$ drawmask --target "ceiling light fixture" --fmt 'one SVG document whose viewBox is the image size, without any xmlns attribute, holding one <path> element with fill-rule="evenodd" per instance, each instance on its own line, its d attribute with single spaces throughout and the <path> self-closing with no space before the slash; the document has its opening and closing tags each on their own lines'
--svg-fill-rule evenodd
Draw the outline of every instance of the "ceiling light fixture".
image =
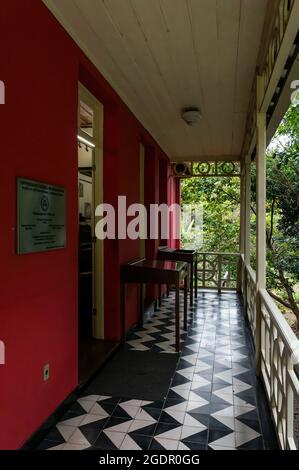
<svg viewBox="0 0 299 470">
<path fill-rule="evenodd" d="M 199 108 L 195 107 L 187 107 L 182 110 L 181 116 L 182 118 L 188 126 L 192 126 L 198 123 L 198 121 L 202 118 L 202 114 Z"/>
<path fill-rule="evenodd" d="M 95 148 L 95 144 L 94 144 L 88 140 L 84 138 L 79 135 L 77 137 L 79 141 L 92 148 Z"/>
</svg>

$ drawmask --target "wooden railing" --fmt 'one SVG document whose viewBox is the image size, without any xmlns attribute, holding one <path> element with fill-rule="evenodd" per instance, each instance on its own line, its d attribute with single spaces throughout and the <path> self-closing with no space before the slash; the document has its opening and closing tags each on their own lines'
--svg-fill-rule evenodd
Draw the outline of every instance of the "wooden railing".
<svg viewBox="0 0 299 470">
<path fill-rule="evenodd" d="M 288 450 L 298 450 L 298 442 L 295 431 L 294 404 L 299 403 L 299 380 L 296 370 L 299 363 L 299 341 L 280 311 L 265 289 L 256 290 L 255 273 L 244 261 L 242 256 L 242 283 L 241 287 L 244 298 L 246 311 L 251 328 L 256 347 L 257 361 L 260 365 L 260 374 L 263 381 L 281 449 Z M 259 304 L 259 311 L 255 308 Z M 260 301 L 256 302 L 257 296 Z"/>
<path fill-rule="evenodd" d="M 244 270 L 243 257 L 242 259 L 242 290 L 247 317 L 250 325 L 253 336 L 256 343 L 256 275 L 254 270 L 249 266 Z"/>
<path fill-rule="evenodd" d="M 206 289 L 217 289 L 218 291 L 225 290 L 234 290 L 238 288 L 238 278 L 240 257 L 240 253 L 214 253 L 210 252 L 206 253 L 200 252 L 198 255 L 198 287 Z"/>
</svg>

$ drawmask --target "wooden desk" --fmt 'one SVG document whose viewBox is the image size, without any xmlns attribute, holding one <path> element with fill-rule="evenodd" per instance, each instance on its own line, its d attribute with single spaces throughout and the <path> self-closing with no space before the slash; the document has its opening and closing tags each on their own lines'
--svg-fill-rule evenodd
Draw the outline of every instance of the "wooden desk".
<svg viewBox="0 0 299 470">
<path fill-rule="evenodd" d="M 143 322 L 144 305 L 143 292 L 143 284 L 174 284 L 176 288 L 175 309 L 175 337 L 176 351 L 180 352 L 180 306 L 179 302 L 180 284 L 181 280 L 184 280 L 184 330 L 187 330 L 187 301 L 188 279 L 188 265 L 184 262 L 180 262 L 153 260 L 143 258 L 121 266 L 121 314 L 122 336 L 122 341 L 125 342 L 126 332 L 126 283 L 136 283 L 140 285 L 140 316 L 139 321 L 142 326 Z"/>
<path fill-rule="evenodd" d="M 197 253 L 195 250 L 173 249 L 166 247 L 159 247 L 158 252 L 158 259 L 163 260 L 170 260 L 186 262 L 190 265 L 190 305 L 193 306 L 193 287 L 194 289 L 194 295 L 197 299 L 197 285 L 198 281 L 197 258 Z M 194 281 L 194 276 L 195 278 L 195 284 Z"/>
</svg>

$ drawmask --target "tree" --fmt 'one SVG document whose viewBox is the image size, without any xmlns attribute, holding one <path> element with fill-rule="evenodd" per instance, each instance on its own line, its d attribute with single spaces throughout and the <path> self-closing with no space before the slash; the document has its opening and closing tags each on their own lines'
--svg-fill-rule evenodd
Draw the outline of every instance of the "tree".
<svg viewBox="0 0 299 470">
<path fill-rule="evenodd" d="M 196 177 L 181 180 L 182 206 L 200 204 L 203 212 L 203 227 L 201 228 L 203 232 L 203 243 L 199 250 L 205 252 L 239 252 L 239 228 L 240 206 L 240 182 L 238 177 Z M 182 244 L 186 246 L 189 240 L 188 233 L 182 232 L 183 237 Z"/>
<path fill-rule="evenodd" d="M 298 332 L 299 330 L 299 312 L 298 299 L 299 295 L 296 291 L 296 285 L 299 281 L 299 136 L 299 104 L 290 107 L 277 130 L 267 152 L 267 200 L 266 204 L 267 224 L 266 240 L 267 246 L 267 288 L 270 295 L 283 307 L 291 310 L 295 316 Z M 239 222 L 240 188 L 238 178 L 225 178 L 201 177 L 182 180 L 182 204 L 202 203 L 203 209 L 203 245 L 200 251 L 217 251 L 227 252 L 239 251 Z M 252 215 L 253 241 L 255 238 L 255 220 L 256 180 L 255 165 L 252 164 Z M 252 253 L 253 266 L 255 262 L 255 253 L 253 248 Z"/>
<path fill-rule="evenodd" d="M 291 310 L 296 317 L 297 329 L 299 329 L 299 307 L 296 298 L 295 287 L 299 280 L 299 240 L 298 236 L 299 226 L 299 106 L 291 106 L 281 123 L 267 152 L 267 203 L 266 207 L 267 219 L 266 241 L 267 245 L 267 286 L 269 294 L 278 302 L 285 307 Z M 255 171 L 253 171 L 252 178 L 253 199 L 255 200 Z M 253 203 L 253 212 L 255 209 L 255 203 Z"/>
</svg>

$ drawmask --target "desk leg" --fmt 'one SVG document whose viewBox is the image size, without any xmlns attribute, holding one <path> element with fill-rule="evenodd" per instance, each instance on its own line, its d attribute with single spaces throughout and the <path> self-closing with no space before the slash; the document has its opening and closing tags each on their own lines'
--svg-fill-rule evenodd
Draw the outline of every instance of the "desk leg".
<svg viewBox="0 0 299 470">
<path fill-rule="evenodd" d="M 190 274 L 191 278 L 190 283 L 190 306 L 193 306 L 193 295 L 194 279 L 194 265 L 192 261 L 191 266 L 191 270 Z"/>
<path fill-rule="evenodd" d="M 188 275 L 186 275 L 184 279 L 184 330 L 187 331 L 187 307 L 188 289 Z M 192 290 L 191 291 L 192 293 Z"/>
<path fill-rule="evenodd" d="M 158 304 L 159 308 L 161 308 L 162 304 L 162 285 L 160 284 L 159 283 L 158 288 L 159 295 Z"/>
<path fill-rule="evenodd" d="M 195 260 L 195 298 L 197 298 L 198 282 L 198 260 L 197 255 L 196 253 Z"/>
<path fill-rule="evenodd" d="M 140 308 L 139 327 L 143 327 L 144 319 L 144 290 L 142 282 L 140 285 Z"/>
<path fill-rule="evenodd" d="M 179 294 L 180 290 L 179 281 L 177 281 L 176 284 L 176 289 L 175 308 L 175 336 L 176 352 L 179 352 L 180 350 L 180 305 Z"/>
<path fill-rule="evenodd" d="M 126 320 L 125 322 L 126 312 L 125 310 L 126 306 L 126 285 L 125 283 L 121 283 L 121 343 L 124 344 L 125 344 L 126 340 Z"/>
</svg>

